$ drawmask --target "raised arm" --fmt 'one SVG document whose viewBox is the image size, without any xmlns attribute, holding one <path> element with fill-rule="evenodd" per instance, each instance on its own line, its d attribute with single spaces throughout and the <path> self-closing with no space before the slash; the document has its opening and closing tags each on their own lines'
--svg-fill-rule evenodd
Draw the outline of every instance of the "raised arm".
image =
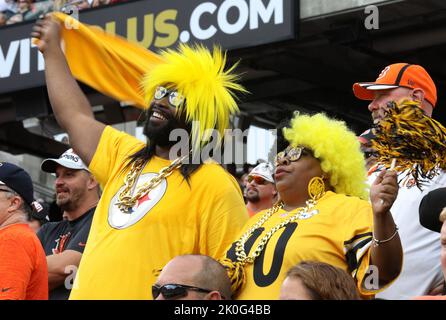
<svg viewBox="0 0 446 320">
<path fill-rule="evenodd" d="M 398 192 L 397 173 L 394 171 L 382 171 L 371 186 L 370 195 L 373 210 L 374 222 L 374 228 L 373 232 L 374 238 L 371 251 L 371 264 L 375 265 L 378 269 L 379 273 L 380 284 L 384 285 L 395 279 L 400 272 L 402 265 L 402 247 L 395 223 L 391 214 L 390 210 L 397 196 Z"/>
<path fill-rule="evenodd" d="M 47 88 L 51 105 L 57 121 L 61 127 L 67 131 L 70 139 L 70 143 L 85 163 L 89 165 L 94 154 L 105 125 L 95 119 L 89 102 L 72 75 L 61 47 L 60 40 L 60 23 L 50 16 L 48 16 L 43 19 L 36 22 L 36 24 L 33 28 L 32 36 L 39 39 L 37 46 L 44 56 L 45 62 L 45 72 Z"/>
</svg>

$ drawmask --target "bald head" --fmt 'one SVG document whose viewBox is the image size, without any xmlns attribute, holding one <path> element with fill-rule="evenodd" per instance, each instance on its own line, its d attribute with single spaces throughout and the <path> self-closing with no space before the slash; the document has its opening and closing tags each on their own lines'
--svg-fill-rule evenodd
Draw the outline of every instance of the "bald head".
<svg viewBox="0 0 446 320">
<path fill-rule="evenodd" d="M 225 269 L 221 264 L 209 256 L 199 255 L 182 255 L 174 258 L 168 262 L 161 272 L 156 283 L 157 285 L 162 286 L 166 284 L 179 284 L 197 287 L 211 291 L 210 293 L 205 293 L 193 291 L 188 292 L 187 298 L 200 300 L 203 299 L 230 299 L 232 295 L 231 284 Z"/>
<path fill-rule="evenodd" d="M 202 271 L 196 278 L 200 283 L 200 285 L 210 284 L 223 295 L 226 299 L 230 299 L 232 295 L 231 287 L 231 283 L 225 268 L 219 262 L 208 256 L 200 255 L 196 255 L 194 256 L 188 256 L 190 257 L 194 257 L 201 261 L 202 265 Z"/>
</svg>

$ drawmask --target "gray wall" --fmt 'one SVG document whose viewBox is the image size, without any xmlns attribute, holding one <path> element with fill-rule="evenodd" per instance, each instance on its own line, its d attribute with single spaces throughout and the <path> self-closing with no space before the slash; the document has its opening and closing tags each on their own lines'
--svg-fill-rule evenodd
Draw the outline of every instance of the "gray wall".
<svg viewBox="0 0 446 320">
<path fill-rule="evenodd" d="M 390 3 L 400 2 L 405 0 L 300 0 L 300 15 L 301 19 L 312 19 L 316 18 L 320 16 L 331 15 L 342 12 L 361 9 L 368 5 L 382 5 Z"/>
</svg>

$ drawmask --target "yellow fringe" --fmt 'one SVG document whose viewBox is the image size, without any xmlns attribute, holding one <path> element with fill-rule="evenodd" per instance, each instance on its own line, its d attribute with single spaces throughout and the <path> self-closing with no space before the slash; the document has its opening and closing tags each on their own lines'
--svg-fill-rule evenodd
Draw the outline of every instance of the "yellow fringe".
<svg viewBox="0 0 446 320">
<path fill-rule="evenodd" d="M 410 100 L 404 100 L 398 103 L 393 102 L 389 103 L 389 109 L 386 116 L 376 125 L 375 129 L 376 139 L 372 140 L 372 147 L 378 152 L 379 160 L 386 168 L 390 168 L 393 159 L 396 159 L 396 165 L 395 169 L 399 171 L 404 171 L 409 170 L 406 176 L 412 175 L 420 189 L 425 181 L 433 178 L 439 173 L 439 169 L 446 170 L 446 130 L 441 123 L 425 115 L 418 102 Z"/>
<path fill-rule="evenodd" d="M 246 276 L 244 267 L 243 263 L 239 262 L 234 262 L 227 258 L 218 261 L 226 268 L 228 275 L 231 282 L 231 289 L 233 293 L 233 299 L 240 293 L 244 286 L 246 282 Z"/>
</svg>

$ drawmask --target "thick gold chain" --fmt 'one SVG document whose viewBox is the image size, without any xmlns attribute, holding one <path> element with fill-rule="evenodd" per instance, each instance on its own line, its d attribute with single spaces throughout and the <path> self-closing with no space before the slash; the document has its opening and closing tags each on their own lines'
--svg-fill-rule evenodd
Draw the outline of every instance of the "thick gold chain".
<svg viewBox="0 0 446 320">
<path fill-rule="evenodd" d="M 140 198 L 144 195 L 148 193 L 161 183 L 161 181 L 167 177 L 172 174 L 173 170 L 181 167 L 183 160 L 188 157 L 187 155 L 182 157 L 175 159 L 170 165 L 165 167 L 160 170 L 158 174 L 142 185 L 136 189 L 135 193 L 132 197 L 132 190 L 135 185 L 137 180 L 143 169 L 146 164 L 146 160 L 140 159 L 136 160 L 132 165 L 131 169 L 124 179 L 125 186 L 118 196 L 118 200 L 116 204 L 122 212 L 129 213 L 129 209 L 133 207 Z"/>
<path fill-rule="evenodd" d="M 244 246 L 246 242 L 255 230 L 259 228 L 275 213 L 280 209 L 283 208 L 283 202 L 280 202 L 275 205 L 264 214 L 261 219 L 246 232 L 242 236 L 236 243 L 235 253 L 237 257 L 237 261 L 241 262 L 244 265 L 248 263 L 253 263 L 257 257 L 261 254 L 265 246 L 274 233 L 288 224 L 297 220 L 304 214 L 309 212 L 316 205 L 316 201 L 308 200 L 306 203 L 306 207 L 299 208 L 297 213 L 275 226 L 260 239 L 259 243 L 251 255 L 247 255 L 245 251 Z"/>
</svg>

